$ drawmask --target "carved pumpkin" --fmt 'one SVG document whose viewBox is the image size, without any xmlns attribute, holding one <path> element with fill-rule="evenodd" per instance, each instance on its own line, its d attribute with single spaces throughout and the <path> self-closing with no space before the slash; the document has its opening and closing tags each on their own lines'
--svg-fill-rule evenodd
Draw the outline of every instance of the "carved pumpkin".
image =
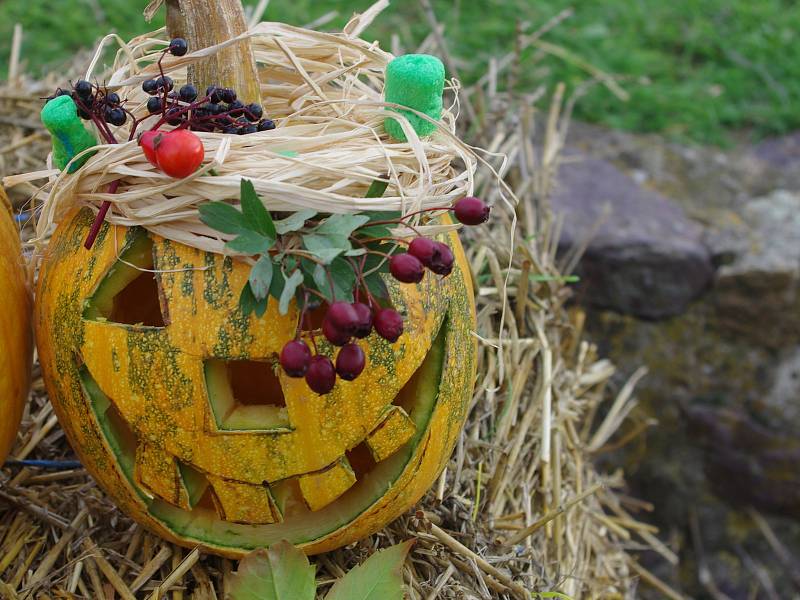
<svg viewBox="0 0 800 600">
<path fill-rule="evenodd" d="M 231 557 L 286 539 L 312 553 L 332 550 L 374 532 L 416 504 L 444 468 L 465 419 L 475 377 L 474 307 L 468 266 L 456 234 L 447 239 L 457 255 L 457 269 L 444 280 L 428 275 L 420 285 L 403 285 L 387 280 L 395 306 L 406 318 L 406 333 L 393 345 L 375 335 L 361 342 L 369 360 L 365 372 L 354 382 L 339 382 L 331 395 L 317 396 L 302 379 L 288 379 L 275 362 L 283 344 L 293 338 L 298 315 L 294 309 L 282 318 L 272 300 L 264 318 L 243 317 L 237 302 L 248 275 L 247 265 L 157 237 L 143 230 L 104 226 L 91 252 L 82 247 L 94 215 L 85 209 L 65 220 L 52 239 L 39 281 L 36 327 L 42 366 L 53 406 L 75 450 L 99 483 L 123 510 L 166 539 Z M 316 340 L 321 352 L 331 355 L 336 351 L 319 336 Z"/>
<path fill-rule="evenodd" d="M 18 230 L 13 220 L 10 204 L 4 192 L 0 187 L 0 280 L 2 287 L 0 298 L 3 307 L 0 313 L 0 346 L 3 350 L 3 359 L 0 365 L 0 465 L 5 460 L 15 440 L 29 389 L 32 352 L 32 340 L 30 318 L 30 301 L 22 259 Z"/>
</svg>

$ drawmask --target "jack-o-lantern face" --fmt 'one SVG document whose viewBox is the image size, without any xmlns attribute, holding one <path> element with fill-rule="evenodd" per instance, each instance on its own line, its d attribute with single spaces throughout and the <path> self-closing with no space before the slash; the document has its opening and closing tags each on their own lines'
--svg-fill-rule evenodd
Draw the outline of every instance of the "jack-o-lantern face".
<svg viewBox="0 0 800 600">
<path fill-rule="evenodd" d="M 30 317 L 30 302 L 17 228 L 12 218 L 11 207 L 4 191 L 0 187 L 0 283 L 0 298 L 3 308 L 0 312 L 0 346 L 3 350 L 3 359 L 0 365 L 0 465 L 4 461 L 15 440 L 29 389 L 32 354 L 32 339 Z"/>
<path fill-rule="evenodd" d="M 286 538 L 311 553 L 333 549 L 372 533 L 412 506 L 434 481 L 446 463 L 463 423 L 475 376 L 474 312 L 471 284 L 462 249 L 454 233 L 447 241 L 455 249 L 458 267 L 447 280 L 429 276 L 419 286 L 390 284 L 393 304 L 405 317 L 406 333 L 393 345 L 374 335 L 361 343 L 368 358 L 365 372 L 353 382 L 340 381 L 330 395 L 313 394 L 303 379 L 289 379 L 276 364 L 281 347 L 294 336 L 298 317 L 295 310 L 281 317 L 272 301 L 264 317 L 244 317 L 237 304 L 249 270 L 246 265 L 153 236 L 142 230 L 105 226 L 91 252 L 81 246 L 94 216 L 86 209 L 60 227 L 53 239 L 39 279 L 36 325 L 42 365 L 53 404 L 73 446 L 91 472 L 124 511 L 166 538 L 232 557 Z M 318 337 L 319 352 L 333 356 L 336 350 Z"/>
</svg>

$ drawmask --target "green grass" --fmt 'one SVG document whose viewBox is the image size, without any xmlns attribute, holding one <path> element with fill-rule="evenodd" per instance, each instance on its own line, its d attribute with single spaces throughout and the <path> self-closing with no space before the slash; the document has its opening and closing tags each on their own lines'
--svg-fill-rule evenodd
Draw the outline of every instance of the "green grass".
<svg viewBox="0 0 800 600">
<path fill-rule="evenodd" d="M 529 23 L 532 31 L 566 7 L 573 6 L 576 14 L 544 39 L 559 45 L 606 71 L 618 75 L 632 98 L 623 104 L 603 87 L 594 88 L 579 104 L 577 117 L 627 130 L 664 133 L 673 137 L 723 145 L 742 130 L 757 137 L 785 132 L 800 127 L 800 44 L 797 39 L 800 28 L 800 4 L 792 0 L 579 0 L 433 0 L 466 81 L 472 81 L 485 71 L 489 58 L 513 51 L 517 22 Z M 21 22 L 25 28 L 24 55 L 31 73 L 68 61 L 73 52 L 94 42 L 97 37 L 113 28 L 126 38 L 147 28 L 140 16 L 145 0 L 60 0 L 52 4 L 28 0 L 0 0 L 0 78 L 5 75 L 13 23 Z M 398 33 L 405 47 L 411 50 L 430 30 L 415 0 L 396 0 L 367 33 L 387 45 L 392 33 Z M 367 8 L 372 0 L 272 1 L 266 17 L 302 25 L 334 9 L 341 16 L 327 27 L 341 26 L 352 11 Z M 587 78 L 585 72 L 555 57 L 533 63 L 533 50 L 525 53 L 516 86 L 529 90 L 563 80 L 574 88 Z"/>
</svg>

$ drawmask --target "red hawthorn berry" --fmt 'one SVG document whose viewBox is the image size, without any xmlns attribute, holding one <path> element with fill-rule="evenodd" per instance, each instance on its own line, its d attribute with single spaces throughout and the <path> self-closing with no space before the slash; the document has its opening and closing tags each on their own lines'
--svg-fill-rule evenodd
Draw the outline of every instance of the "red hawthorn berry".
<svg viewBox="0 0 800 600">
<path fill-rule="evenodd" d="M 392 257 L 390 261 L 390 270 L 395 279 L 403 283 L 413 284 L 420 283 L 424 276 L 424 264 L 416 257 L 407 253 L 402 253 Z"/>
<path fill-rule="evenodd" d="M 436 274 L 444 276 L 451 274 L 454 266 L 455 257 L 450 247 L 442 242 L 435 242 L 435 246 L 437 251 L 435 259 L 429 267 Z"/>
<path fill-rule="evenodd" d="M 475 226 L 484 223 L 489 219 L 491 210 L 489 206 L 481 199 L 474 197 L 464 197 L 455 204 L 454 208 L 456 219 L 463 224 L 470 226 Z"/>
<path fill-rule="evenodd" d="M 435 241 L 425 237 L 419 237 L 414 239 L 409 246 L 408 253 L 420 260 L 423 264 L 425 266 L 429 268 L 435 259 L 437 258 L 438 252 Z"/>
<path fill-rule="evenodd" d="M 352 381 L 356 379 L 363 371 L 366 364 L 366 357 L 361 347 L 355 344 L 346 344 L 339 352 L 336 363 L 336 371 L 343 380 Z"/>
<path fill-rule="evenodd" d="M 305 377 L 307 384 L 312 390 L 318 394 L 323 395 L 330 393 L 334 388 L 336 381 L 336 372 L 332 362 L 329 358 L 318 355 L 312 358 Z"/>
<path fill-rule="evenodd" d="M 396 342 L 400 337 L 404 330 L 404 325 L 402 317 L 398 312 L 392 309 L 382 309 L 375 314 L 374 321 L 374 325 L 375 329 L 380 336 L 392 343 Z"/>
<path fill-rule="evenodd" d="M 359 319 L 355 309 L 350 303 L 339 301 L 333 303 L 328 309 L 326 317 L 341 333 L 345 334 L 352 335 L 358 324 Z"/>
<path fill-rule="evenodd" d="M 348 333 L 342 331 L 338 328 L 336 326 L 327 315 L 323 321 L 322 328 L 323 334 L 328 341 L 335 346 L 343 346 L 350 341 L 351 337 Z"/>
<path fill-rule="evenodd" d="M 281 365 L 289 377 L 298 378 L 303 377 L 306 373 L 309 367 L 312 356 L 311 350 L 306 343 L 300 340 L 295 340 L 287 343 L 282 350 L 280 357 Z"/>
<path fill-rule="evenodd" d="M 354 335 L 356 338 L 363 339 L 369 336 L 373 328 L 373 316 L 372 311 L 368 305 L 359 302 L 352 305 L 356 313 L 358 320 L 354 331 Z"/>
</svg>

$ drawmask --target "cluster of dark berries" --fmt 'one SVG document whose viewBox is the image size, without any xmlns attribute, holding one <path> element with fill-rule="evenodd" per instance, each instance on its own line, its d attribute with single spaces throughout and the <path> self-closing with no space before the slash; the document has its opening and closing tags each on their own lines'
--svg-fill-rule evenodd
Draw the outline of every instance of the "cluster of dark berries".
<svg viewBox="0 0 800 600">
<path fill-rule="evenodd" d="M 336 302 L 330 305 L 322 324 L 323 335 L 331 344 L 340 348 L 335 363 L 326 356 L 318 355 L 314 356 L 306 343 L 299 339 L 287 343 L 282 350 L 280 361 L 283 368 L 290 377 L 298 378 L 305 377 L 307 383 L 312 390 L 319 394 L 327 394 L 334 388 L 337 376 L 346 381 L 353 381 L 362 373 L 366 365 L 366 357 L 361 347 L 353 342 L 354 338 L 363 339 L 369 336 L 374 329 L 381 337 L 393 343 L 397 341 L 403 332 L 403 320 L 400 314 L 389 308 L 380 308 L 374 312 L 367 304 L 361 303 Z"/>
<path fill-rule="evenodd" d="M 79 80 L 69 89 L 59 88 L 53 95 L 45 99 L 49 102 L 55 98 L 66 95 L 71 96 L 78 109 L 78 115 L 85 120 L 94 120 L 104 122 L 116 126 L 121 126 L 125 124 L 128 118 L 128 114 L 118 94 L 84 80 Z"/>
<path fill-rule="evenodd" d="M 162 114 L 162 120 L 170 125 L 187 127 L 193 131 L 218 132 L 241 135 L 276 129 L 273 120 L 264 118 L 263 106 L 255 103 L 245 104 L 238 100 L 236 90 L 212 85 L 207 88 L 203 97 L 195 86 L 187 84 L 176 90 L 172 79 L 164 74 L 158 78 L 146 80 L 142 85 L 142 89 L 151 96 L 147 104 L 148 112 L 153 115 Z M 175 38 L 164 52 L 183 57 L 187 50 L 186 40 Z"/>
</svg>

